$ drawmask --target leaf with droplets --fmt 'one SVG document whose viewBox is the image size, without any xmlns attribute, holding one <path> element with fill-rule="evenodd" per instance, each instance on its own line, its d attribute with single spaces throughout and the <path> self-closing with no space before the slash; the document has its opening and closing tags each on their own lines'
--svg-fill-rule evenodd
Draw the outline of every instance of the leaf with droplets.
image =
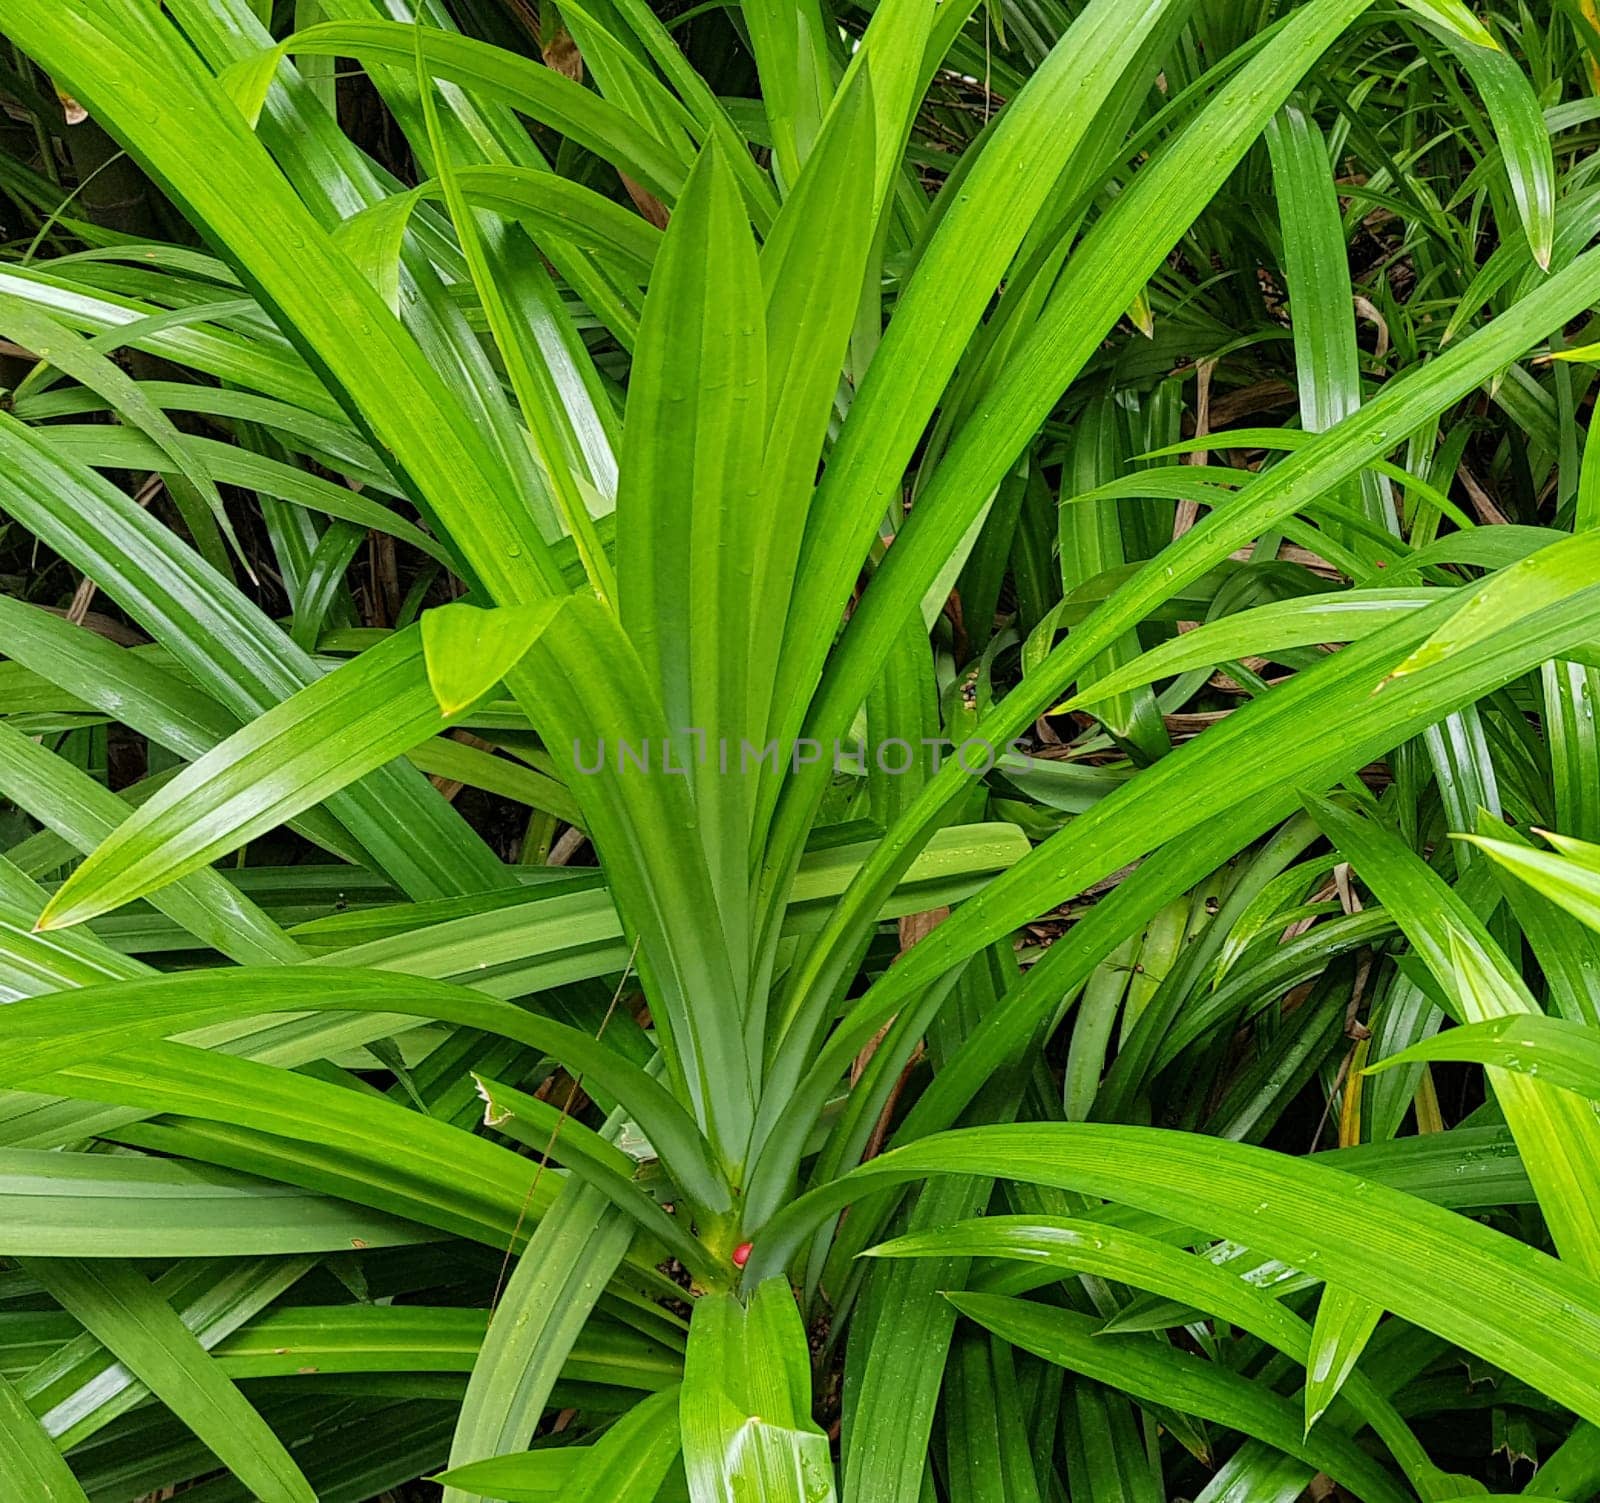
<svg viewBox="0 0 1600 1503">
<path fill-rule="evenodd" d="M 1310 1431 L 1332 1403 L 1358 1361 L 1381 1316 L 1383 1310 L 1360 1293 L 1343 1287 L 1325 1287 L 1314 1324 L 1304 1395 L 1306 1432 Z"/>
</svg>

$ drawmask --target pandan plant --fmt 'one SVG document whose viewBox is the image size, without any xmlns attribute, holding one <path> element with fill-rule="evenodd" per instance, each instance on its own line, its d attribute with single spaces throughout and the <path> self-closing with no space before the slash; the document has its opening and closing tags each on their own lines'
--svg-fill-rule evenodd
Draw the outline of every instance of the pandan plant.
<svg viewBox="0 0 1600 1503">
<path fill-rule="evenodd" d="M 1546 1454 L 1544 1495 L 1580 1499 L 1600 1485 L 1600 1047 L 1597 465 L 1582 437 L 1600 267 L 1592 174 L 1594 30 L 1582 8 L 1535 4 L 1486 23 L 1455 0 L 756 3 L 667 14 L 637 0 L 495 6 L 484 0 L 9 0 L 7 196 L 29 230 L 0 268 L 0 498 L 8 574 L 0 611 L 0 791 L 13 807 L 0 860 L 0 1496 L 204 1500 L 450 1499 L 932 1500 L 1451 1499 L 1483 1491 L 1497 1448 Z M 145 200 L 139 234 L 97 219 L 79 129 Z M 1461 1404 L 1493 1406 L 1496 1446 L 1459 1439 Z"/>
</svg>

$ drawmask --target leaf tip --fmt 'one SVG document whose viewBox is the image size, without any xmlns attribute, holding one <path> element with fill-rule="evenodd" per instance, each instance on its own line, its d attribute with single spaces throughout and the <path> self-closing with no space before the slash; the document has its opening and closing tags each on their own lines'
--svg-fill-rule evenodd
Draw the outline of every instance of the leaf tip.
<svg viewBox="0 0 1600 1503">
<path fill-rule="evenodd" d="M 33 925 L 33 932 L 38 933 L 53 931 L 70 927 L 74 921 L 62 912 L 58 904 L 52 900 L 41 913 Z"/>
</svg>

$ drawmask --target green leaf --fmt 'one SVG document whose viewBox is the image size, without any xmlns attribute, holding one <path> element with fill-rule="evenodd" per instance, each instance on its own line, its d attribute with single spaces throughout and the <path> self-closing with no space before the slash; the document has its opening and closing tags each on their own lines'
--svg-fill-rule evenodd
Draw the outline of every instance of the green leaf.
<svg viewBox="0 0 1600 1503">
<path fill-rule="evenodd" d="M 1158 25 L 1166 5 L 1130 7 L 1115 0 L 1099 0 L 1085 9 L 997 120 L 962 184 L 962 191 L 923 250 L 840 435 L 811 512 L 797 574 L 796 594 L 806 607 L 792 613 L 776 704 L 790 706 L 784 729 L 796 729 L 871 536 L 898 494 L 904 472 L 973 330 L 1064 166 L 1092 131 L 1099 112 L 1144 38 Z M 853 714 L 865 693 L 848 694 L 840 719 Z M 993 488 L 981 485 L 972 497 L 974 512 Z M 1107 325 L 1130 303 L 1130 294 L 1107 314 Z"/>
<path fill-rule="evenodd" d="M 450 562 L 450 555 L 439 543 L 385 505 L 287 464 L 206 438 L 182 437 L 182 457 L 176 460 L 150 437 L 130 430 L 99 425 L 62 425 L 48 429 L 52 451 L 63 462 L 81 461 L 99 468 L 149 468 L 180 479 L 185 465 L 211 481 L 240 486 L 368 528 L 384 531 L 442 562 Z"/>
<path fill-rule="evenodd" d="M 522 223 L 537 240 L 557 236 L 642 280 L 647 279 L 662 237 L 651 223 L 587 188 L 548 171 L 514 166 L 464 166 L 453 169 L 454 184 L 466 202 Z M 432 180 L 386 198 L 341 222 L 334 239 L 368 274 L 393 308 L 399 295 L 398 282 L 402 243 L 410 220 L 419 202 L 447 197 L 443 182 Z"/>
<path fill-rule="evenodd" d="M 446 723 L 424 673 L 421 632 L 413 627 L 396 635 L 260 716 L 190 766 L 122 823 L 68 879 L 39 919 L 46 930 L 79 923 L 160 888 L 310 808 L 444 728 Z"/>
<path fill-rule="evenodd" d="M 201 1165 L 122 1154 L 57 1152 L 6 1148 L 0 1152 L 0 1255 L 15 1257 L 187 1257 L 347 1251 L 355 1247 L 403 1246 L 436 1240 L 439 1233 L 336 1199 Z"/>
<path fill-rule="evenodd" d="M 1499 1016 L 1538 1016 L 1539 1009 L 1516 970 L 1462 898 L 1394 836 L 1322 799 L 1309 803 L 1315 818 L 1401 925 L 1445 994 L 1454 999 L 1463 1020 L 1476 1022 Z M 1491 1078 L 1562 1257 L 1600 1272 L 1600 1118 L 1581 1100 L 1542 1088 L 1538 1082 L 1513 1074 Z"/>
<path fill-rule="evenodd" d="M 1092 693 L 1082 692 L 1064 701 L 1057 712 L 1066 712 L 1110 692 L 1151 682 L 1198 668 L 1214 668 L 1229 661 L 1252 656 L 1270 657 L 1275 651 L 1330 643 L 1357 641 L 1439 600 L 1439 591 L 1364 589 L 1300 597 L 1255 607 L 1205 623 L 1150 650 L 1097 682 Z"/>
<path fill-rule="evenodd" d="M 10 1382 L 0 1376 L 0 1460 L 8 1483 L 19 1500 L 25 1496 L 32 1503 L 88 1503 L 87 1497 L 62 1456 Z"/>
<path fill-rule="evenodd" d="M 12 335 L 45 361 L 105 398 L 122 419 L 147 436 L 194 489 L 209 512 L 213 523 L 239 555 L 241 549 L 213 478 L 193 457 L 184 437 L 138 383 L 75 332 L 24 299 L 0 291 L 0 320 Z M 198 532 L 195 540 L 204 550 L 206 535 Z M 207 556 L 215 566 L 223 561 L 213 554 Z"/>
<path fill-rule="evenodd" d="M 1161 1404 L 1244 1431 L 1306 1461 L 1372 1503 L 1397 1503 L 1408 1495 L 1347 1438 L 1325 1430 L 1302 1436 L 1292 1404 L 1225 1368 L 1139 1337 L 1103 1336 L 1092 1317 L 1016 1299 L 977 1293 L 958 1293 L 947 1296 L 960 1312 L 1008 1341 L 1053 1362 L 1123 1390 L 1144 1402 Z"/>
<path fill-rule="evenodd" d="M 1302 427 L 1311 432 L 1324 432 L 1361 407 L 1361 376 L 1347 244 L 1331 163 L 1322 133 L 1298 100 L 1291 99 L 1275 116 L 1266 131 L 1278 201 L 1283 243 L 1282 262 L 1289 295 Z M 1392 503 L 1371 477 L 1363 473 L 1358 484 L 1344 487 L 1340 495 L 1392 532 L 1399 533 Z"/>
<path fill-rule="evenodd" d="M 93 579 L 168 651 L 175 663 L 241 721 L 255 716 L 319 678 L 318 666 L 269 618 L 210 570 L 167 529 L 101 476 L 62 459 L 52 448 L 47 431 L 31 429 L 0 413 L 0 488 L 8 513 Z M 331 811 L 403 890 L 419 898 L 482 890 L 498 882 L 499 864 L 481 840 L 416 772 L 388 767 L 330 800 Z"/>
<path fill-rule="evenodd" d="M 956 1337 L 943 1392 L 948 1473 L 953 1494 L 980 1503 L 1038 1503 L 1040 1496 L 1018 1396 L 1013 1354 L 1006 1344 L 979 1331 L 964 1330 Z"/>
<path fill-rule="evenodd" d="M 1463 840 L 1479 847 L 1521 880 L 1561 906 L 1592 929 L 1600 929 L 1600 846 L 1544 830 L 1543 837 L 1557 848 L 1553 853 L 1508 841 L 1479 836 L 1461 836 Z"/>
<path fill-rule="evenodd" d="M 254 129 L 257 125 L 285 54 L 283 48 L 274 48 L 241 59 L 218 74 L 218 84 L 233 101 L 249 126 Z"/>
<path fill-rule="evenodd" d="M 1100 400 L 1086 409 L 1077 423 L 1071 457 L 1063 473 L 1063 496 L 1072 499 L 1060 509 L 1059 548 L 1063 588 L 1068 594 L 1107 571 L 1123 566 L 1127 557 L 1119 507 L 1115 501 L 1087 501 L 1077 498 L 1113 476 L 1122 463 L 1117 434 L 1119 417 L 1113 400 Z M 1141 761 L 1154 762 L 1172 747 L 1152 695 L 1136 691 L 1112 695 L 1090 694 L 1085 708 L 1124 744 L 1133 747 Z M 1085 668 L 1079 680 L 1086 690 L 1140 654 L 1138 637 L 1130 633 Z"/>
<path fill-rule="evenodd" d="M 25 665 L 73 695 L 159 745 L 190 759 L 204 754 L 238 728 L 239 720 L 209 695 L 187 684 L 175 670 L 144 653 L 118 647 L 91 630 L 76 627 L 45 609 L 0 596 L 0 647 L 13 662 Z M 318 844 L 359 863 L 368 860 L 328 811 L 315 811 L 296 821 L 301 832 Z"/>
<path fill-rule="evenodd" d="M 99 1339 L 166 1404 L 263 1503 L 316 1503 L 316 1495 L 277 1437 L 205 1351 L 175 1313 L 134 1266 L 120 1261 L 26 1260 L 24 1266 L 58 1302 Z"/>
<path fill-rule="evenodd" d="M 499 1503 L 556 1503 L 571 1496 L 567 1483 L 585 1459 L 585 1447 L 562 1446 L 495 1457 L 450 1468 L 433 1479 L 455 1489 L 458 1497 L 495 1499 Z"/>
<path fill-rule="evenodd" d="M 756 538 L 750 674 L 753 722 L 775 730 L 773 699 L 801 545 L 816 482 L 817 461 L 835 413 L 840 378 L 871 243 L 870 164 L 874 142 L 871 71 L 863 63 L 841 87 L 816 146 L 760 249 L 760 271 L 766 303 L 766 445 L 761 467 L 763 521 Z"/>
<path fill-rule="evenodd" d="M 559 602 L 548 602 L 535 606 L 482 609 L 460 602 L 426 612 L 421 619 L 421 643 L 429 682 L 443 718 L 457 717 L 494 689 L 526 655 L 559 609 Z"/>
<path fill-rule="evenodd" d="M 674 1385 L 636 1404 L 592 1446 L 536 1451 L 482 1461 L 449 1471 L 434 1479 L 456 1488 L 518 1503 L 521 1498 L 543 1499 L 555 1495 L 604 1499 L 608 1503 L 652 1503 L 680 1449 L 678 1426 L 679 1391 Z"/>
<path fill-rule="evenodd" d="M 496 1033 L 557 1057 L 575 1073 L 583 1073 L 625 1104 L 688 1194 L 714 1211 L 726 1210 L 729 1190 L 711 1164 L 704 1141 L 671 1095 L 645 1072 L 583 1031 L 462 987 L 393 973 L 318 966 L 204 970 L 73 990 L 71 1027 L 64 1027 L 58 997 L 25 998 L 0 1009 L 0 1034 L 14 1045 L 0 1062 L 0 1079 L 15 1085 L 64 1066 L 81 1065 L 129 1046 L 208 1024 L 282 1012 L 360 1011 L 425 1016 Z"/>
<path fill-rule="evenodd" d="M 1305 1428 L 1308 1433 L 1327 1410 L 1354 1369 L 1383 1312 L 1381 1307 L 1357 1292 L 1331 1286 L 1325 1289 L 1319 1302 L 1307 1366 L 1308 1372 L 1305 1394 Z"/>
<path fill-rule="evenodd" d="M 749 1496 L 765 1503 L 831 1503 L 835 1496 L 832 1463 L 827 1437 L 810 1420 L 810 1359 L 803 1325 L 787 1280 L 773 1279 L 756 1286 L 747 1304 L 732 1294 L 705 1294 L 696 1303 L 691 1323 L 680 1406 L 683 1450 L 692 1503 L 732 1503 Z"/>
<path fill-rule="evenodd" d="M 61 835 L 72 850 L 87 851 L 113 835 L 128 816 L 128 805 L 100 784 L 5 723 L 0 725 L 0 788 L 21 807 L 39 812 L 46 827 Z M 303 953 L 266 914 L 215 871 L 198 870 L 181 877 L 155 901 L 157 906 L 203 943 L 214 946 L 222 953 L 247 964 L 296 962 Z"/>
<path fill-rule="evenodd" d="M 745 1275 L 757 1281 L 782 1268 L 818 1221 L 861 1195 L 936 1173 L 1006 1176 L 1111 1199 L 1242 1243 L 1260 1255 L 1314 1270 L 1329 1283 L 1357 1291 L 1380 1288 L 1392 1313 L 1444 1337 L 1527 1381 L 1589 1419 L 1600 1419 L 1600 1386 L 1582 1355 L 1600 1332 L 1600 1281 L 1501 1233 L 1365 1178 L 1252 1146 L 1187 1134 L 1108 1124 L 1023 1124 L 951 1131 L 887 1153 L 791 1203 L 757 1239 Z"/>
<path fill-rule="evenodd" d="M 1396 678 L 1442 663 L 1465 648 L 1510 630 L 1537 613 L 1567 603 L 1592 588 L 1600 562 L 1600 532 L 1590 530 L 1556 542 L 1491 575 L 1465 597 L 1459 611 L 1393 672 Z"/>
<path fill-rule="evenodd" d="M 723 1273 L 684 1224 L 667 1213 L 634 1182 L 635 1162 L 592 1130 L 572 1120 L 569 1114 L 512 1088 L 487 1080 L 475 1073 L 473 1079 L 484 1102 L 484 1123 L 542 1154 L 567 1165 L 574 1174 L 600 1189 L 611 1202 L 627 1214 L 693 1273 L 714 1281 Z"/>
<path fill-rule="evenodd" d="M 189 213 L 229 249 L 231 257 L 371 428 L 373 434 L 420 487 L 419 499 L 500 603 L 518 603 L 561 591 L 561 579 L 522 490 L 458 396 L 300 199 L 238 110 L 173 24 L 149 14 L 138 0 L 110 0 L 94 27 L 73 25 L 46 0 L 24 0 L 8 18 L 9 35 L 70 86 L 99 120 L 182 198 Z M 601 102 L 552 70 L 514 59 L 561 94 Z M 371 29 L 399 44 L 403 63 L 411 65 L 413 27 L 376 22 Z M 433 32 L 429 48 L 464 48 L 509 59 L 485 45 Z M 334 32 L 348 56 L 363 28 L 313 27 L 319 38 Z"/>
<path fill-rule="evenodd" d="M 1226 1265 L 1166 1244 L 1191 1235 L 1177 1227 L 1163 1226 L 1158 1238 L 1116 1224 L 1116 1212 L 1102 1212 L 1100 1219 L 1032 1216 L 996 1216 L 954 1223 L 904 1235 L 871 1250 L 872 1257 L 942 1259 L 961 1257 L 1015 1260 L 1017 1268 L 1003 1272 L 989 1287 L 1013 1294 L 1056 1277 L 1049 1270 L 1067 1270 L 1111 1279 L 1200 1309 L 1267 1342 L 1309 1368 L 1318 1350 L 1314 1331 L 1279 1300 Z M 1403 1420 L 1365 1377 L 1354 1374 L 1345 1392 L 1350 1403 L 1378 1432 L 1421 1495 L 1432 1496 L 1438 1475 Z"/>
<path fill-rule="evenodd" d="M 333 232 L 333 241 L 378 292 L 387 306 L 398 316 L 401 311 L 401 285 L 402 253 L 408 227 L 422 196 L 420 187 L 389 195 L 341 221 Z"/>
<path fill-rule="evenodd" d="M 1533 86 L 1520 66 L 1501 49 L 1463 40 L 1460 28 L 1445 26 L 1438 28 L 1441 37 L 1460 62 L 1483 97 L 1501 147 L 1512 194 L 1534 261 L 1543 271 L 1550 269 L 1555 229 L 1556 175 L 1552 142 Z"/>
<path fill-rule="evenodd" d="M 1464 0 L 1401 0 L 1402 4 L 1419 15 L 1455 31 L 1464 40 L 1488 48 L 1499 48 L 1493 35 L 1472 12 Z"/>
<path fill-rule="evenodd" d="M 517 761 L 443 735 L 406 752 L 407 760 L 424 773 L 490 792 L 548 813 L 570 825 L 581 828 L 584 817 L 572 797 L 559 781 Z"/>
<path fill-rule="evenodd" d="M 1239 835 L 1196 872 L 1199 876 L 1291 812 L 1287 783 L 1329 783 L 1436 721 L 1451 707 L 1481 694 L 1563 649 L 1562 641 L 1591 632 L 1600 621 L 1600 601 L 1535 630 L 1496 639 L 1452 660 L 1404 713 L 1390 695 L 1419 679 L 1402 679 L 1377 697 L 1373 692 L 1396 662 L 1438 625 L 1429 610 L 1354 645 L 1243 708 L 1090 809 L 1041 845 L 908 953 L 853 1005 L 810 1068 L 804 1088 L 790 1099 L 747 1195 L 747 1206 L 769 1212 L 778 1176 L 790 1172 L 785 1156 L 797 1149 L 796 1122 L 813 1120 L 848 1061 L 912 994 L 1015 926 L 1206 820 L 1224 821 L 1218 810 L 1219 789 L 1240 818 Z M 1033 1027 L 1050 1015 L 1062 996 L 1049 953 L 1022 983 L 1038 1005 Z M 940 807 L 935 780 L 912 813 L 921 817 Z M 1001 728 L 1013 736 L 1021 730 L 1007 702 Z M 868 866 L 891 870 L 895 847 Z M 1328 718 L 1342 730 L 1336 743 L 1324 733 Z M 1092 636 L 1078 651 L 1099 645 Z"/>
<path fill-rule="evenodd" d="M 713 141 L 696 165 L 669 227 L 647 297 L 628 395 L 618 499 L 618 584 L 621 620 L 660 696 L 668 732 L 686 768 L 735 982 L 745 971 L 754 773 L 739 759 L 742 743 L 764 744 L 765 716 L 753 714 L 749 646 L 758 603 L 754 594 L 763 444 L 767 426 L 765 321 L 758 259 L 739 190 L 720 147 Z"/>
<path fill-rule="evenodd" d="M 561 1370 L 609 1280 L 626 1253 L 634 1235 L 634 1225 L 593 1187 L 575 1178 L 569 1181 L 534 1231 L 511 1274 L 472 1370 L 449 1451 L 452 1470 L 528 1446 Z M 461 1481 L 449 1485 L 444 1503 L 465 1503 L 482 1496 L 471 1481 Z"/>
<path fill-rule="evenodd" d="M 53 1093 L 273 1134 L 276 1165 L 262 1170 L 289 1183 L 342 1195 L 388 1214 L 500 1246 L 515 1236 L 522 1214 L 538 1215 L 559 1187 L 553 1176 L 541 1183 L 542 1196 L 532 1193 L 522 1161 L 505 1148 L 386 1099 L 368 1100 L 343 1086 L 257 1061 L 173 1043 L 131 1045 L 109 1059 L 85 1062 L 40 1078 L 35 1084 Z M 233 1167 L 256 1167 L 240 1158 Z"/>
<path fill-rule="evenodd" d="M 835 116 L 852 108 L 843 102 L 870 72 L 874 84 L 868 97 L 875 120 L 870 208 L 856 220 L 865 228 L 882 214 L 896 175 L 901 171 L 906 143 L 927 86 L 926 53 L 936 14 L 934 9 L 915 0 L 892 0 L 877 7 L 841 82 L 815 150 L 805 164 L 810 169 Z M 843 179 L 836 164 L 829 164 L 830 172 Z M 785 206 L 796 196 L 791 192 Z"/>
<path fill-rule="evenodd" d="M 1072 259 L 1050 304 L 1003 370 L 922 493 L 851 619 L 810 717 L 814 735 L 842 735 L 874 679 L 883 656 L 940 568 L 1059 395 L 1062 384 L 1092 353 L 1139 286 L 1171 251 L 1174 218 L 1199 208 L 1244 151 L 1314 57 L 1362 7 L 1338 8 L 1298 7 L 1288 23 L 1192 124 L 1179 153 L 1162 152 L 1117 200 Z M 1261 535 L 1264 521 L 1242 500 L 1222 509 L 1164 551 L 1047 662 L 971 732 L 1000 747 L 1021 734 L 1092 658 L 1144 619 L 1154 605 Z M 822 989 L 831 963 L 861 942 L 861 925 L 875 888 L 939 820 L 968 780 L 952 761 L 905 816 L 794 981 L 815 1008 L 834 1002 Z M 910 453 L 879 431 L 844 465 L 852 426 L 868 408 L 864 389 L 837 447 L 816 508 L 818 548 L 843 557 L 838 541 L 849 525 L 821 507 L 836 479 L 844 509 L 851 490 L 874 527 Z M 767 863 L 769 875 L 793 858 L 825 779 L 812 771 L 792 781 Z M 1339 429 L 1319 459 L 1378 430 L 1390 436 L 1415 424 L 1388 428 L 1384 407 L 1375 402 Z M 795 662 L 814 647 L 819 666 L 834 631 L 830 607 L 810 646 L 791 645 Z M 1266 496 L 1299 476 L 1293 459 L 1256 483 Z M 834 582 L 841 610 L 855 574 L 841 567 Z M 952 240 L 963 259 L 963 279 L 971 273 L 972 246 Z M 871 368 L 893 371 L 888 340 Z M 908 380 L 882 400 L 898 404 L 912 391 Z M 917 280 L 930 275 L 931 258 L 923 256 Z M 1084 316 L 1088 297 L 1094 297 L 1096 320 Z M 1220 151 L 1218 131 L 1228 132 L 1229 152 Z M 1329 481 L 1323 474 L 1310 494 L 1320 495 Z M 1427 368 L 1430 380 L 1439 374 L 1443 360 Z M 940 234 L 955 236 L 953 215 Z M 929 315 L 940 329 L 950 314 Z M 1175 217 L 1171 204 L 1181 201 L 1186 213 Z M 1273 507 L 1274 518 L 1294 509 Z M 1259 124 L 1249 111 L 1265 109 Z"/>
<path fill-rule="evenodd" d="M 964 1281 L 968 1264 L 954 1248 L 951 1257 L 870 1269 L 851 1322 L 847 1368 L 851 1370 L 850 1415 L 844 1452 L 843 1485 L 847 1498 L 872 1497 L 891 1503 L 920 1498 L 949 1348 L 956 1322 L 942 1291 Z M 913 1236 L 975 1212 L 983 1205 L 992 1187 L 984 1181 L 947 1180 L 923 1187 L 907 1215 Z"/>
<path fill-rule="evenodd" d="M 1586 1025 L 1556 1018 L 1531 1016 L 1495 1018 L 1448 1029 L 1367 1067 L 1370 1074 L 1418 1062 L 1451 1061 L 1477 1063 L 1538 1078 L 1543 1084 L 1581 1095 L 1592 1101 L 1600 1099 L 1600 1037 Z"/>
<path fill-rule="evenodd" d="M 59 1347 L 19 1379 L 19 1390 L 34 1410 L 42 1413 L 42 1423 L 64 1449 L 75 1449 L 151 1398 L 149 1389 L 86 1329 Z M 281 1297 L 318 1264 L 314 1254 L 287 1258 L 181 1259 L 153 1281 L 158 1294 L 170 1304 L 204 1349 L 210 1350 Z M 224 1361 L 223 1370 L 236 1377 Z"/>
<path fill-rule="evenodd" d="M 499 351 L 566 533 L 573 539 L 591 587 L 605 601 L 615 596 L 615 584 L 611 567 L 598 538 L 586 495 L 580 490 L 556 408 L 559 397 L 550 390 L 545 359 L 525 320 L 513 312 L 504 257 L 489 251 L 455 173 L 451 149 L 442 134 L 435 88 L 425 66 L 426 32 L 415 28 L 415 75 L 429 147 L 439 173 L 439 184 L 496 346 Z"/>
<path fill-rule="evenodd" d="M 425 66 L 434 75 L 526 113 L 620 167 L 669 202 L 675 200 L 686 176 L 686 164 L 665 148 L 654 134 L 614 105 L 543 64 L 469 37 L 431 28 L 420 28 Z M 419 27 L 387 20 L 329 22 L 297 32 L 282 45 L 287 54 L 354 58 L 367 64 L 398 65 L 408 70 L 414 65 Z"/>
</svg>

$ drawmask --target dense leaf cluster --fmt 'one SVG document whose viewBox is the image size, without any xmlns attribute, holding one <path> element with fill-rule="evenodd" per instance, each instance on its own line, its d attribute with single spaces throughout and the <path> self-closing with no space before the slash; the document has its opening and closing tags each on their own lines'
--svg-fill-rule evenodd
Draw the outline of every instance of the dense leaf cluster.
<svg viewBox="0 0 1600 1503">
<path fill-rule="evenodd" d="M 1450 1503 L 1490 1491 L 1577 1502 L 1600 1495 L 1600 429 L 1592 418 L 1600 351 L 1600 20 L 1589 0 L 1176 0 L 766 0 L 703 6 L 610 0 L 7 0 L 0 18 L 0 1499 L 713 1503 Z"/>
</svg>

